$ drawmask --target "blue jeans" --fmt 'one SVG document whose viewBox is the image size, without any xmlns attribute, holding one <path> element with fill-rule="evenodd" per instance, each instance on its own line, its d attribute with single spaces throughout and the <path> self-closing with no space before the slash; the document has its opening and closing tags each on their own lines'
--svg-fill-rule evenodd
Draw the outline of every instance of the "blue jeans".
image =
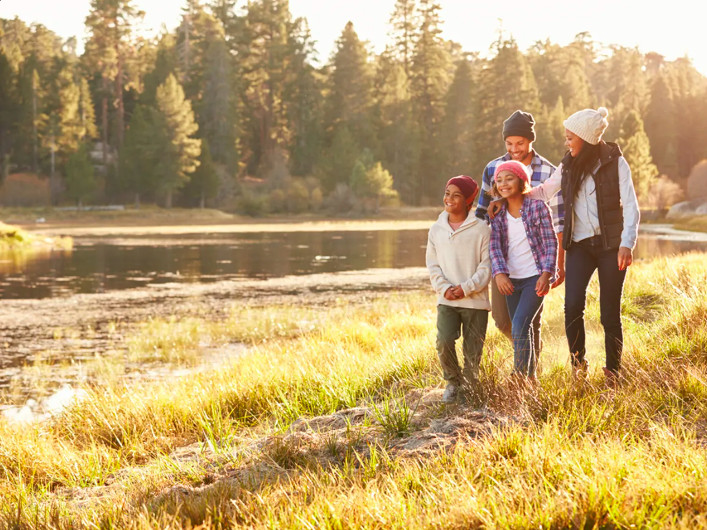
<svg viewBox="0 0 707 530">
<path fill-rule="evenodd" d="M 536 295 L 535 288 L 540 275 L 536 275 L 528 278 L 518 279 L 510 278 L 514 288 L 514 292 L 506 297 L 509 315 L 512 323 L 512 338 L 514 350 L 514 371 L 528 377 L 535 377 L 538 359 L 539 344 L 535 344 L 533 336 L 533 321 L 543 305 L 544 298 Z"/>
</svg>

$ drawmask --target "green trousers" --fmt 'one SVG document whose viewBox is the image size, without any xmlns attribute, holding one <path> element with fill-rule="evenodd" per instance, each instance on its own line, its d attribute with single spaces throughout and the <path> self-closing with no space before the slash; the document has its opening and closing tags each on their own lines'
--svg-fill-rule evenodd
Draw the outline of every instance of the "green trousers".
<svg viewBox="0 0 707 530">
<path fill-rule="evenodd" d="M 454 307 L 441 304 L 437 306 L 437 339 L 436 344 L 444 378 L 447 382 L 460 385 L 465 382 L 472 383 L 478 382 L 479 370 L 488 321 L 488 310 Z M 455 345 L 456 339 L 463 337 L 462 349 L 464 361 L 463 373 L 458 360 Z"/>
</svg>

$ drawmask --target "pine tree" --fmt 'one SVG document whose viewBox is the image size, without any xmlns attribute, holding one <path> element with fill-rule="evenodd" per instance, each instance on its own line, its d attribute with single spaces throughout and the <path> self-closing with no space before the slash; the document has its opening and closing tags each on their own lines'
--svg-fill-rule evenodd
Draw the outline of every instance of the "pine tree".
<svg viewBox="0 0 707 530">
<path fill-rule="evenodd" d="M 473 163 L 473 145 L 475 118 L 472 101 L 473 97 L 474 85 L 472 63 L 465 58 L 457 64 L 455 75 L 446 97 L 444 118 L 440 135 L 446 158 L 440 177 L 472 173 Z"/>
<path fill-rule="evenodd" d="M 238 41 L 239 75 L 243 105 L 250 111 L 244 115 L 242 153 L 247 171 L 266 177 L 281 176 L 282 172 L 288 170 L 288 149 L 292 141 L 292 128 L 289 120 L 290 114 L 289 107 L 291 103 L 287 98 L 288 91 L 296 76 L 291 58 L 294 51 L 302 49 L 302 43 L 297 41 L 298 27 L 304 22 L 299 19 L 292 21 L 287 0 L 255 0 L 248 3 L 248 11 L 238 25 L 239 29 Z"/>
<path fill-rule="evenodd" d="M 8 60 L 4 53 L 0 50 L 0 182 L 8 176 L 12 133 L 16 126 L 16 104 L 14 92 L 14 84 L 15 76 Z"/>
<path fill-rule="evenodd" d="M 130 50 L 130 39 L 134 25 L 144 16 L 143 12 L 134 7 L 132 0 L 91 0 L 90 12 L 85 21 L 90 36 L 86 44 L 85 55 L 90 68 L 100 73 L 101 79 L 100 97 L 101 101 L 101 131 L 103 144 L 104 164 L 107 165 L 108 145 L 112 138 L 119 149 L 122 145 L 124 136 L 124 104 L 125 66 Z M 115 107 L 114 139 L 109 134 L 109 109 L 111 97 Z"/>
<path fill-rule="evenodd" d="M 410 80 L 406 74 L 402 63 L 394 59 L 390 53 L 384 53 L 379 59 L 376 79 L 375 96 L 375 108 L 376 126 L 380 143 L 381 158 L 385 167 L 389 168 L 394 178 L 396 188 L 406 202 L 413 202 L 415 185 L 414 177 L 418 158 L 418 142 L 417 129 L 413 120 Z"/>
<path fill-rule="evenodd" d="M 650 194 L 651 188 L 658 176 L 658 170 L 652 160 L 651 155 L 650 141 L 644 129 L 642 120 L 636 111 L 631 111 L 622 124 L 620 144 L 625 158 L 631 169 L 632 176 L 638 199 L 645 199 Z"/>
<path fill-rule="evenodd" d="M 420 27 L 412 61 L 412 100 L 414 104 L 414 114 L 420 140 L 420 154 L 416 174 L 413 202 L 419 205 L 424 199 L 433 200 L 438 195 L 440 183 L 445 177 L 439 173 L 444 162 L 440 136 L 442 120 L 444 115 L 444 100 L 451 81 L 451 59 L 448 47 L 441 36 L 440 4 L 432 0 L 420 0 Z"/>
<path fill-rule="evenodd" d="M 357 157 L 363 148 L 374 148 L 371 115 L 373 104 L 373 73 L 368 62 L 368 53 L 364 44 L 360 41 L 352 23 L 348 22 L 338 40 L 332 58 L 328 83 L 329 93 L 326 104 L 326 132 L 330 141 L 325 147 L 325 158 L 319 168 L 322 183 L 326 191 L 334 190 L 336 184 L 346 180 L 351 173 Z M 344 140 L 350 144 L 344 146 Z"/>
<path fill-rule="evenodd" d="M 83 206 L 85 201 L 95 192 L 96 184 L 93 165 L 89 157 L 87 145 L 82 143 L 77 150 L 69 156 L 65 171 L 66 189 L 66 193 L 69 198 L 76 202 L 79 209 Z"/>
<path fill-rule="evenodd" d="M 420 26 L 419 17 L 416 0 L 396 0 L 393 12 L 389 21 L 392 28 L 390 35 L 393 41 L 390 50 L 391 57 L 401 64 L 406 75 L 409 79 L 412 74 L 412 63 L 417 33 Z"/>
<path fill-rule="evenodd" d="M 502 134 L 503 121 L 516 110 L 520 109 L 535 115 L 541 110 L 538 92 L 533 73 L 526 58 L 521 54 L 515 41 L 499 39 L 496 45 L 496 54 L 481 71 L 475 101 L 477 121 L 477 128 L 475 142 L 476 159 L 475 164 L 475 174 L 481 174 L 486 163 L 504 153 Z"/>
<path fill-rule="evenodd" d="M 126 134 L 124 146 L 121 151 L 119 168 L 122 191 L 128 191 L 134 195 L 136 206 L 140 206 L 141 202 L 146 195 L 153 193 L 156 189 L 160 162 L 164 154 L 163 150 L 168 143 L 166 136 L 167 132 L 162 117 L 156 109 L 149 107 L 138 105 L 133 112 Z"/>
<path fill-rule="evenodd" d="M 208 141 L 202 138 L 201 145 L 201 153 L 199 159 L 199 165 L 192 175 L 190 180 L 183 189 L 183 195 L 188 199 L 191 204 L 198 204 L 200 208 L 204 208 L 207 200 L 214 199 L 217 195 L 220 183 L 218 173 L 210 152 Z"/>
<path fill-rule="evenodd" d="M 544 105 L 539 113 L 535 115 L 536 123 L 536 140 L 533 144 L 534 150 L 552 163 L 556 165 L 560 162 L 566 151 L 565 144 L 565 128 L 563 123 L 569 113 L 565 109 L 561 95 L 550 109 Z"/>
<path fill-rule="evenodd" d="M 237 128 L 238 120 L 236 94 L 234 88 L 234 74 L 230 56 L 223 37 L 214 35 L 208 42 L 208 46 L 204 57 L 205 67 L 201 99 L 197 105 L 199 129 L 203 138 L 208 141 L 212 157 L 214 162 L 223 165 L 230 174 L 234 175 L 237 171 L 238 157 L 237 144 Z"/>
<path fill-rule="evenodd" d="M 670 89 L 666 81 L 664 73 L 660 72 L 654 79 L 651 89 L 650 100 L 646 111 L 644 123 L 646 132 L 650 139 L 652 157 L 661 173 L 668 175 L 674 178 L 678 175 L 678 167 L 676 157 L 676 120 L 674 103 Z"/>
<path fill-rule="evenodd" d="M 374 147 L 369 145 L 372 133 L 371 120 L 373 77 L 373 73 L 368 61 L 368 53 L 364 44 L 360 41 L 352 23 L 348 22 L 338 40 L 331 66 L 330 85 L 330 95 L 328 103 L 328 116 L 329 130 L 334 131 L 340 126 L 345 125 L 353 136 L 355 142 L 362 147 Z"/>
<path fill-rule="evenodd" d="M 165 135 L 168 141 L 164 147 L 161 159 L 158 165 L 158 187 L 165 195 L 165 207 L 171 208 L 173 193 L 184 185 L 199 165 L 199 157 L 201 149 L 201 140 L 191 137 L 198 131 L 190 101 L 185 99 L 183 89 L 174 76 L 170 74 L 164 83 L 157 88 L 157 106 L 164 121 Z"/>
</svg>

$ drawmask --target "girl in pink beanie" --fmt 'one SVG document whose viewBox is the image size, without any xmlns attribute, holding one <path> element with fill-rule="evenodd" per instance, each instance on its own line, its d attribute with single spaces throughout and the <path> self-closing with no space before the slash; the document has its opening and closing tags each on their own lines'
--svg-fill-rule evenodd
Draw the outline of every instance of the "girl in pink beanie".
<svg viewBox="0 0 707 530">
<path fill-rule="evenodd" d="M 491 222 L 490 254 L 493 278 L 501 294 L 505 295 L 512 326 L 511 330 L 514 352 L 514 374 L 535 381 L 539 348 L 540 344 L 534 344 L 532 325 L 555 278 L 558 246 L 549 206 L 542 201 L 529 199 L 526 195 L 531 189 L 526 168 L 521 162 L 511 160 L 498 165 L 494 175 L 493 194 L 504 199 L 504 204 Z"/>
</svg>

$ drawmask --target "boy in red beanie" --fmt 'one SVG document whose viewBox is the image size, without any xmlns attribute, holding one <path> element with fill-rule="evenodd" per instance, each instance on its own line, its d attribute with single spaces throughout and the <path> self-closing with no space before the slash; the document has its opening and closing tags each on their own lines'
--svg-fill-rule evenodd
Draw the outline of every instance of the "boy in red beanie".
<svg viewBox="0 0 707 530">
<path fill-rule="evenodd" d="M 446 185 L 443 201 L 445 209 L 429 230 L 426 254 L 426 264 L 430 274 L 431 284 L 438 295 L 437 308 L 437 336 L 436 345 L 444 377 L 447 384 L 442 400 L 446 403 L 455 403 L 461 390 L 466 389 L 478 395 L 479 389 L 479 369 L 490 308 L 488 286 L 491 276 L 491 265 L 489 253 L 490 227 L 484 222 L 469 213 L 480 188 L 471 177 L 462 175 L 450 179 Z M 463 353 L 464 361 L 463 374 L 457 358 L 455 341 L 463 335 Z"/>
</svg>

